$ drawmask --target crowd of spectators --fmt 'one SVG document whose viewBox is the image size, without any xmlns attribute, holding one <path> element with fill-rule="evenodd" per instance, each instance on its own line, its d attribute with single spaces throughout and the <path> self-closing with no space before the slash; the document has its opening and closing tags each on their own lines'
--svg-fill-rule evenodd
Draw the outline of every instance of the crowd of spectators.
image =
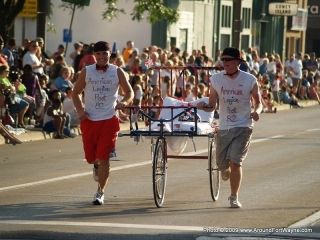
<svg viewBox="0 0 320 240">
<path fill-rule="evenodd" d="M 74 49 L 68 57 L 73 61 L 68 65 L 65 56 L 65 50 L 63 45 L 58 45 L 57 49 L 51 56 L 44 51 L 44 42 L 42 38 L 31 40 L 25 39 L 22 47 L 17 47 L 15 39 L 9 39 L 5 46 L 2 38 L 0 37 L 0 103 L 2 123 L 24 128 L 28 125 L 33 124 L 49 132 L 54 132 L 54 138 L 74 137 L 70 129 L 80 124 L 71 99 L 73 86 L 82 68 L 96 62 L 93 52 L 93 45 L 81 42 L 74 43 Z M 132 104 L 136 106 L 154 106 L 159 105 L 159 101 L 166 96 L 170 96 L 187 101 L 192 101 L 198 98 L 207 97 L 209 89 L 209 78 L 215 72 L 223 70 L 218 51 L 214 60 L 209 56 L 205 46 L 198 50 L 194 50 L 190 53 L 175 47 L 169 50 L 154 46 L 149 46 L 142 49 L 135 48 L 134 41 L 128 41 L 123 49 L 119 50 L 115 49 L 111 52 L 110 62 L 124 69 L 129 76 L 135 95 Z M 320 60 L 316 58 L 315 53 L 305 54 L 294 54 L 287 60 L 282 62 L 278 53 L 259 53 L 255 48 L 251 48 L 241 51 L 243 61 L 240 67 L 241 70 L 250 72 L 258 78 L 265 113 L 276 113 L 278 104 L 289 104 L 293 107 L 301 107 L 298 101 L 308 99 L 317 100 L 320 105 L 319 92 L 320 72 L 319 68 Z M 128 113 L 119 111 L 119 118 L 122 123 L 128 121 Z M 9 121 L 5 116 L 9 114 L 13 115 L 13 121 Z"/>
</svg>

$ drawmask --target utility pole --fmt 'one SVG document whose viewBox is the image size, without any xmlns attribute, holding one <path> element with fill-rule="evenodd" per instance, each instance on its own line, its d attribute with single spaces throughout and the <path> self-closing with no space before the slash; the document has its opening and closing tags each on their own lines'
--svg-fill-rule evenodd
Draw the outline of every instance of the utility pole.
<svg viewBox="0 0 320 240">
<path fill-rule="evenodd" d="M 89 6 L 90 4 L 90 0 L 63 0 L 61 1 L 66 2 L 72 4 L 72 14 L 70 23 L 68 31 L 69 37 L 72 36 L 72 26 L 74 18 L 74 15 L 77 7 Z M 64 55 L 66 55 L 68 48 L 69 38 L 66 42 L 66 45 Z"/>
<path fill-rule="evenodd" d="M 219 41 L 220 25 L 219 27 L 220 21 L 219 22 L 220 16 L 220 12 L 221 4 L 221 0 L 218 0 L 214 2 L 214 19 L 213 42 L 213 46 L 212 55 L 216 61 L 218 56 L 217 55 L 217 51 L 219 48 Z"/>
<path fill-rule="evenodd" d="M 69 28 L 69 34 L 71 34 L 72 30 L 72 26 L 75 12 L 76 8 L 76 3 L 74 3 L 73 6 L 72 10 L 72 14 L 70 23 Z M 69 41 L 66 42 L 65 52 L 64 50 L 64 55 L 66 55 L 68 49 L 68 45 Z"/>
<path fill-rule="evenodd" d="M 240 32 L 241 34 L 242 28 L 241 10 L 242 6 L 242 0 L 233 0 L 233 25 L 232 42 L 232 46 L 237 48 L 240 49 L 241 43 Z"/>
</svg>

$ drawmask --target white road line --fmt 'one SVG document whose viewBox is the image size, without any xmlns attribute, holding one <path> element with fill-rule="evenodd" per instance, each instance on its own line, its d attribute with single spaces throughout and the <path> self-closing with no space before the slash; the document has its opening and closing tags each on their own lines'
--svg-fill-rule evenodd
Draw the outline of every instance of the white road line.
<svg viewBox="0 0 320 240">
<path fill-rule="evenodd" d="M 284 135 L 277 135 L 269 137 L 265 138 L 257 139 L 251 141 L 251 144 L 256 143 L 258 143 L 274 139 L 282 138 L 286 136 Z M 184 153 L 184 155 L 189 156 L 200 154 L 207 153 L 208 151 L 208 149 L 201 149 L 194 152 L 188 152 Z"/>
<path fill-rule="evenodd" d="M 314 128 L 316 129 L 308 129 L 304 131 L 306 132 L 311 132 L 320 131 L 320 129 L 318 128 Z"/>
<path fill-rule="evenodd" d="M 311 215 L 306 218 L 299 221 L 289 226 L 289 228 L 304 228 L 304 227 L 312 225 L 314 223 L 320 219 L 320 211 L 317 212 Z"/>
<path fill-rule="evenodd" d="M 0 188 L 0 192 L 5 191 L 22 188 L 38 185 L 55 182 L 58 181 L 70 179 L 80 177 L 86 176 L 90 174 L 91 173 L 87 172 L 85 173 L 73 174 L 71 175 L 59 177 L 49 179 L 38 181 L 22 184 L 15 185 L 11 186 L 5 187 Z"/>
<path fill-rule="evenodd" d="M 251 143 L 257 143 L 266 141 L 279 138 L 282 138 L 286 135 L 277 135 L 273 136 L 265 138 L 252 140 Z"/>
<path fill-rule="evenodd" d="M 0 224 L 21 225 L 35 225 L 58 226 L 74 226 L 97 227 L 103 227 L 122 228 L 145 229 L 160 230 L 164 230 L 187 231 L 197 231 L 203 232 L 204 227 L 192 226 L 185 226 L 163 225 L 159 225 L 137 224 L 133 224 L 113 223 L 91 222 L 84 222 L 62 221 L 44 221 L 22 220 L 8 220 L 6 221 L 0 220 Z"/>
<path fill-rule="evenodd" d="M 75 174 L 65 176 L 48 179 L 44 180 L 38 181 L 22 184 L 5 187 L 0 188 L 0 192 L 5 191 L 22 188 L 33 186 L 50 183 L 59 181 L 71 179 L 85 176 L 90 175 L 93 173 L 91 172 L 87 172 L 83 173 Z M 131 168 L 146 165 L 151 163 L 151 161 L 143 161 L 145 162 L 140 162 L 138 163 L 121 166 L 112 168 L 111 169 L 110 171 L 116 171 Z"/>
<path fill-rule="evenodd" d="M 133 224 L 111 223 L 87 222 L 56 221 L 43 221 L 15 220 L 1 221 L 0 219 L 0 224 L 28 225 L 43 225 L 66 226 L 76 226 L 99 227 L 107 227 L 128 228 L 143 229 L 164 230 L 187 231 L 203 231 L 203 227 L 193 226 L 152 225 L 140 224 Z M 5 191 L 26 187 L 49 183 L 64 180 L 91 175 L 93 172 L 87 172 L 83 173 L 75 174 L 39 181 L 33 182 L 0 188 L 0 192 Z M 320 217 L 320 211 L 288 227 L 292 228 L 296 228 L 308 226 L 313 223 L 317 221 Z M 137 163 L 111 168 L 111 171 L 116 171 L 131 168 L 152 164 L 150 160 Z M 284 135 L 277 135 L 266 138 L 252 140 L 251 143 L 258 143 L 270 140 L 284 137 Z M 205 153 L 209 150 L 206 149 L 201 149 L 195 152 L 188 152 L 183 154 L 190 156 Z M 306 132 L 320 131 L 320 129 L 307 129 Z"/>
<path fill-rule="evenodd" d="M 91 172 L 85 172 L 83 173 L 75 174 L 59 177 L 32 182 L 4 187 L 0 188 L 0 192 L 12 190 L 22 188 L 51 183 L 64 180 L 68 180 L 71 179 L 85 176 L 90 175 L 93 173 Z M 151 163 L 150 159 L 149 161 L 145 161 L 133 164 L 126 165 L 112 168 L 111 169 L 110 171 L 117 171 L 125 169 L 137 167 L 146 165 L 151 164 Z M 284 137 L 284 135 L 275 135 L 277 136 L 273 136 L 266 138 L 252 140 L 251 143 L 257 143 L 266 141 L 279 138 Z M 200 154 L 207 153 L 208 149 L 200 149 L 195 152 L 187 152 L 183 155 L 190 156 L 196 155 Z"/>
</svg>

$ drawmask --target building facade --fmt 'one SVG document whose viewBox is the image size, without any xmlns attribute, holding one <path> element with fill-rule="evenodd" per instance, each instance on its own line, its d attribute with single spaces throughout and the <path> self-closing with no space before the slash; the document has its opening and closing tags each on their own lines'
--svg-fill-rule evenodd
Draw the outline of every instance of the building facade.
<svg viewBox="0 0 320 240">
<path fill-rule="evenodd" d="M 283 60 L 288 58 L 292 53 L 305 52 L 305 45 L 307 26 L 307 0 L 257 0 L 253 0 L 253 30 L 252 39 L 253 37 L 252 45 L 261 51 L 259 53 L 279 53 Z M 296 16 L 275 15 L 269 13 L 269 5 L 274 3 L 285 3 L 297 5 L 298 10 Z"/>
<path fill-rule="evenodd" d="M 106 40 L 115 45 L 120 53 L 128 40 L 134 41 L 137 48 L 141 49 L 150 45 L 156 45 L 169 50 L 173 45 L 181 50 L 190 52 L 194 49 L 200 49 L 205 45 L 209 56 L 215 58 L 217 50 L 221 50 L 228 46 L 232 46 L 246 50 L 250 47 L 254 47 L 261 53 L 279 53 L 283 59 L 293 53 L 309 51 L 315 51 L 319 54 L 320 50 L 318 42 L 320 38 L 320 31 L 315 31 L 319 24 L 319 0 L 310 0 L 309 8 L 306 0 L 163 0 L 168 7 L 177 9 L 180 17 L 177 23 L 169 25 L 164 21 L 152 25 L 145 20 L 140 22 L 132 21 L 130 14 L 135 3 L 131 0 L 118 0 L 119 8 L 124 8 L 127 14 L 122 14 L 110 22 L 102 19 L 102 10 L 107 7 L 103 1 L 90 1 L 90 5 L 76 11 L 74 17 L 72 27 L 72 38 L 68 48 L 67 57 L 73 49 L 72 44 L 78 41 L 89 43 L 101 40 Z M 50 18 L 45 18 L 44 33 L 46 41 L 46 48 L 48 52 L 54 52 L 59 44 L 66 44 L 64 33 L 70 28 L 71 11 L 61 8 L 62 0 L 51 1 L 52 13 Z M 37 37 L 39 25 L 35 18 L 21 17 L 16 18 L 14 35 L 18 43 L 25 38 L 33 39 Z M 268 11 L 269 4 L 275 2 L 293 3 L 298 5 L 298 16 L 282 16 L 270 15 Z M 309 9 L 308 29 L 306 24 Z"/>
<path fill-rule="evenodd" d="M 306 45 L 305 49 L 306 53 L 315 52 L 317 56 L 320 56 L 320 1 L 318 0 L 308 0 L 308 19 L 306 37 Z"/>
<path fill-rule="evenodd" d="M 196 1 L 184 0 L 169 0 L 165 3 L 170 7 L 178 9 L 180 14 L 180 18 L 178 22 L 169 26 L 164 22 L 153 25 L 153 29 L 152 42 L 160 46 L 167 48 L 173 46 L 179 47 L 182 50 L 186 50 L 190 52 L 193 49 L 201 49 L 202 45 L 206 46 L 208 53 L 210 57 L 215 57 L 217 51 L 225 48 L 231 46 L 237 47 L 246 50 L 251 45 L 252 39 L 252 14 L 253 0 L 200 0 Z"/>
<path fill-rule="evenodd" d="M 111 45 L 116 44 L 118 51 L 122 52 L 122 48 L 126 47 L 126 42 L 130 40 L 134 41 L 136 48 L 141 49 L 151 44 L 151 24 L 145 19 L 139 22 L 135 21 L 132 21 L 130 14 L 133 8 L 133 0 L 118 0 L 119 8 L 124 8 L 127 14 L 121 14 L 110 22 L 102 18 L 102 13 L 106 6 L 104 1 L 91 0 L 90 5 L 81 9 L 77 9 L 75 12 L 72 27 L 72 37 L 71 42 L 68 43 L 68 51 L 66 55 L 67 57 L 73 50 L 73 43 L 80 41 L 87 43 L 95 42 L 101 40 L 107 40 Z M 47 52 L 51 53 L 55 52 L 59 44 L 67 45 L 64 39 L 64 31 L 69 29 L 71 20 L 71 13 L 70 9 L 65 9 L 61 8 L 62 1 L 60 0 L 51 1 L 52 14 L 50 18 L 46 18 L 45 42 Z M 22 43 L 23 38 L 35 39 L 37 36 L 37 22 L 36 18 L 29 18 L 17 17 L 15 24 L 15 29 L 14 33 L 18 43 Z M 70 59 L 66 59 L 70 62 Z"/>
</svg>

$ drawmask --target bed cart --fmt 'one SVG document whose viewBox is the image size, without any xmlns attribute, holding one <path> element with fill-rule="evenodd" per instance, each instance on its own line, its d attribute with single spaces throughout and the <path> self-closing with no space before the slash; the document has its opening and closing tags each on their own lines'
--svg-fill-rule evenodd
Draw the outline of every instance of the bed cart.
<svg viewBox="0 0 320 240">
<path fill-rule="evenodd" d="M 197 107 L 181 106 L 163 106 L 158 108 L 171 112 L 171 117 L 164 119 L 163 118 L 157 119 L 150 117 L 148 113 L 150 109 L 156 107 L 128 107 L 130 114 L 130 132 L 121 134 L 121 136 L 129 136 L 135 139 L 136 141 L 142 137 L 149 138 L 151 139 L 151 149 L 152 171 L 153 193 L 155 203 L 158 208 L 162 207 L 164 202 L 167 178 L 168 159 L 208 159 L 208 167 L 210 187 L 211 196 L 214 202 L 218 199 L 220 186 L 220 172 L 217 167 L 215 153 L 215 135 L 209 122 L 199 122 L 196 116 L 192 122 L 179 121 L 178 120 L 191 113 L 197 116 Z M 204 156 L 169 155 L 167 150 L 168 144 L 167 138 L 172 137 L 180 138 L 185 137 L 193 139 L 195 137 L 208 137 L 208 154 Z M 139 128 L 139 123 L 143 123 L 138 121 L 139 118 L 145 120 L 147 124 L 147 127 Z M 203 126 L 207 128 L 210 127 L 210 131 L 202 132 Z M 187 125 L 187 127 L 182 126 Z"/>
</svg>

